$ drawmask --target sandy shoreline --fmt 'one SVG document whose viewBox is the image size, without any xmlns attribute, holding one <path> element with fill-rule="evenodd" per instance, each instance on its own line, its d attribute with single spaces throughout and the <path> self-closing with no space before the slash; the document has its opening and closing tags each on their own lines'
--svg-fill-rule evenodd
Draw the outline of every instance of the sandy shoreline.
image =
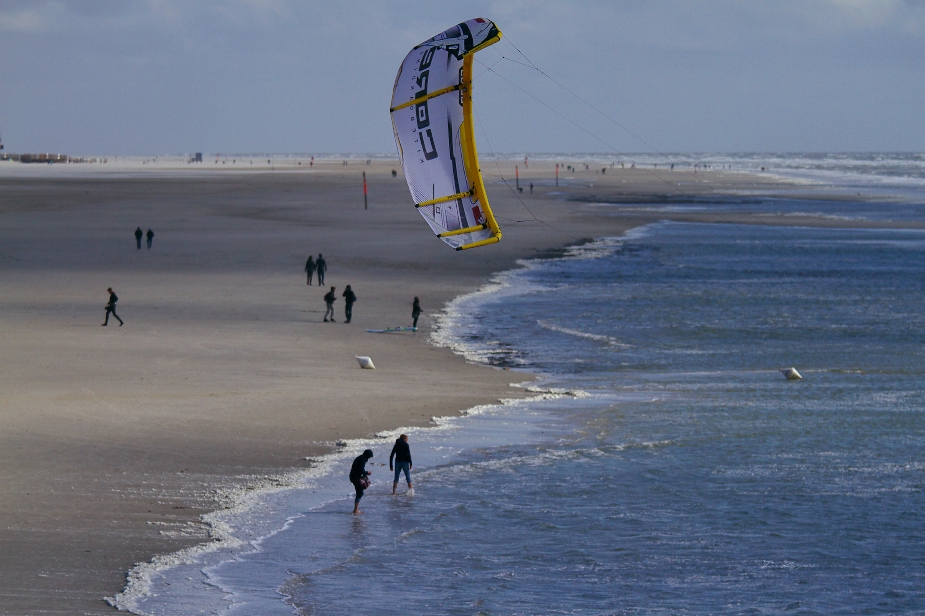
<svg viewBox="0 0 925 616">
<path fill-rule="evenodd" d="M 314 166 L 240 172 L 151 168 L 95 173 L 90 169 L 0 167 L 0 489 L 0 516 L 4 549 L 0 558 L 0 613 L 112 613 L 102 599 L 119 591 L 132 564 L 202 542 L 207 537 L 198 516 L 223 505 L 221 490 L 305 467 L 338 439 L 362 437 L 400 425 L 426 425 L 430 418 L 520 394 L 508 385 L 524 377 L 475 365 L 427 343 L 433 314 L 455 296 L 476 290 L 495 272 L 515 267 L 517 260 L 550 253 L 570 243 L 622 233 L 636 226 L 662 219 L 780 225 L 899 226 L 795 216 L 661 212 L 597 207 L 597 201 L 641 203 L 660 201 L 673 190 L 665 178 L 640 169 L 567 174 L 556 188 L 550 163 L 521 167 L 521 185 L 536 184 L 518 195 L 491 177 L 487 186 L 505 238 L 496 246 L 457 254 L 433 237 L 412 207 L 404 179 L 390 177 L 398 162 L 376 160 L 370 165 L 327 160 Z M 738 172 L 701 172 L 709 187 L 677 170 L 686 196 L 761 195 L 799 196 L 810 188 Z M 322 252 L 329 263 L 328 286 L 352 285 L 359 298 L 351 325 L 343 324 L 343 300 L 337 303 L 337 324 L 322 324 L 324 290 L 306 284 L 301 270 L 307 255 Z M 410 324 L 410 303 L 418 294 L 426 311 L 419 336 L 367 334 L 367 328 Z M 100 328 L 109 285 L 117 290 L 124 327 Z M 155 230 L 154 249 L 137 251 L 132 232 L 136 226 Z M 370 354 L 379 369 L 362 372 L 353 357 Z M 363 209 L 361 173 L 366 171 L 370 189 L 369 211 Z M 513 163 L 501 163 L 503 174 L 513 176 Z"/>
</svg>

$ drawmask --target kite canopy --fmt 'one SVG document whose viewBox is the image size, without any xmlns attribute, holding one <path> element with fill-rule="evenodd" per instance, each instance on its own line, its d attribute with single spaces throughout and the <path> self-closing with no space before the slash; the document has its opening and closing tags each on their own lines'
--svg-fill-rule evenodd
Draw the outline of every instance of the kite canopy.
<svg viewBox="0 0 925 616">
<path fill-rule="evenodd" d="M 477 156 L 472 117 L 472 62 L 474 53 L 500 40 L 502 34 L 491 20 L 477 18 L 458 24 L 413 48 L 403 61 L 395 81 L 390 111 L 400 160 L 416 207 L 438 237 L 458 251 L 498 242 L 502 234 L 488 204 Z"/>
</svg>

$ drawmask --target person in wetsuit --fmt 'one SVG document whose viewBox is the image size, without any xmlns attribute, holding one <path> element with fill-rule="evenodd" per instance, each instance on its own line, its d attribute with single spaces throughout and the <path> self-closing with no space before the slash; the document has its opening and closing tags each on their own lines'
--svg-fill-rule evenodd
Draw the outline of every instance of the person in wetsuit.
<svg viewBox="0 0 925 616">
<path fill-rule="evenodd" d="M 110 295 L 109 301 L 105 308 L 106 311 L 105 316 L 105 321 L 101 326 L 107 326 L 110 314 L 119 321 L 121 327 L 124 323 L 122 319 L 116 314 L 116 303 L 119 299 L 111 287 L 107 289 Z"/>
<path fill-rule="evenodd" d="M 390 470 L 393 470 L 393 457 L 394 459 L 394 468 L 393 495 L 395 494 L 401 473 L 404 472 L 409 491 L 413 489 L 410 473 L 412 466 L 412 461 L 407 434 L 402 434 L 396 441 L 391 452 L 389 459 Z"/>
<path fill-rule="evenodd" d="M 350 323 L 352 318 L 352 312 L 353 304 L 357 301 L 357 297 L 352 290 L 350 285 L 347 285 L 342 296 L 345 300 L 345 323 Z"/>
<path fill-rule="evenodd" d="M 420 306 L 420 301 L 418 297 L 414 297 L 412 312 L 413 323 L 412 327 L 416 329 L 417 327 L 419 317 L 423 311 Z"/>
<path fill-rule="evenodd" d="M 356 515 L 360 513 L 358 507 L 366 487 L 362 481 L 367 479 L 371 472 L 366 470 L 365 466 L 368 460 L 374 456 L 372 450 L 368 449 L 354 459 L 349 475 L 349 479 L 356 489 L 356 494 L 353 514 Z"/>
</svg>

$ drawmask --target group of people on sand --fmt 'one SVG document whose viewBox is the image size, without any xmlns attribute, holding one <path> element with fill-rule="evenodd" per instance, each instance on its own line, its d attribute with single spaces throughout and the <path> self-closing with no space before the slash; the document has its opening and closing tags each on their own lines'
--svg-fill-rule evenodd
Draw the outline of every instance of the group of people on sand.
<svg viewBox="0 0 925 616">
<path fill-rule="evenodd" d="M 142 230 L 141 227 L 137 227 L 134 233 L 136 239 L 137 249 L 140 250 L 141 248 L 141 242 L 143 237 L 146 237 L 147 241 L 147 249 L 150 250 L 152 246 L 153 241 L 154 233 L 150 227 L 145 234 Z"/>
<path fill-rule="evenodd" d="M 394 477 L 392 489 L 392 495 L 396 494 L 397 487 L 402 473 L 404 473 L 408 489 L 408 494 L 413 495 L 413 486 L 410 473 L 413 465 L 407 434 L 401 434 L 396 440 L 389 457 L 389 470 L 394 472 Z M 353 460 L 349 476 L 349 480 L 353 485 L 356 491 L 353 513 L 355 515 L 360 514 L 359 505 L 365 491 L 370 485 L 369 476 L 372 472 L 365 468 L 366 464 L 374 455 L 372 449 L 367 449 Z"/>
<path fill-rule="evenodd" d="M 318 286 L 323 285 L 327 266 L 322 254 L 320 252 L 316 261 L 310 254 L 304 268 L 307 278 L 307 285 L 312 285 L 313 275 L 317 273 Z M 336 322 L 334 304 L 338 298 L 336 286 L 331 286 L 329 291 L 323 297 L 326 307 L 323 322 Z M 341 295 L 345 302 L 344 322 L 348 324 L 352 321 L 353 305 L 359 300 L 349 284 Z M 423 311 L 418 297 L 414 297 L 412 308 L 412 327 L 416 330 L 419 318 Z"/>
</svg>

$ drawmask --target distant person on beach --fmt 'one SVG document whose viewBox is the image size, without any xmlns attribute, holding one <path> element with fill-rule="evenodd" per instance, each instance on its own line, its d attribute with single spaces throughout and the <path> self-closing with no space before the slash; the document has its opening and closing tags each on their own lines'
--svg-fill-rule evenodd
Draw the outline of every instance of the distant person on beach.
<svg viewBox="0 0 925 616">
<path fill-rule="evenodd" d="M 353 514 L 356 515 L 361 513 L 358 508 L 360 500 L 362 499 L 364 491 L 369 485 L 368 477 L 372 472 L 366 470 L 365 466 L 368 460 L 374 456 L 372 450 L 367 449 L 359 456 L 354 459 L 349 475 L 349 479 L 356 489 L 356 493 Z"/>
<path fill-rule="evenodd" d="M 110 293 L 109 301 L 105 307 L 105 321 L 101 326 L 107 326 L 110 314 L 119 321 L 121 327 L 124 323 L 122 319 L 116 314 L 116 305 L 118 298 L 111 287 L 106 290 Z"/>
<path fill-rule="evenodd" d="M 414 297 L 412 309 L 412 313 L 413 323 L 412 327 L 416 329 L 419 317 L 423 311 L 420 305 L 420 301 L 418 297 Z"/>
<path fill-rule="evenodd" d="M 352 318 L 352 312 L 353 304 L 357 301 L 357 297 L 352 290 L 350 285 L 347 285 L 342 296 L 345 300 L 345 323 L 350 323 Z"/>
<path fill-rule="evenodd" d="M 136 240 L 137 245 L 137 249 L 140 250 L 141 248 L 141 241 L 144 234 L 140 227 L 137 227 L 135 232 L 134 233 Z"/>
<path fill-rule="evenodd" d="M 312 285 L 312 279 L 315 272 L 316 266 L 313 256 L 310 255 L 305 265 L 304 270 L 307 275 L 307 285 Z"/>
<path fill-rule="evenodd" d="M 150 227 L 147 231 L 146 235 L 147 245 L 147 249 L 150 250 L 152 246 L 152 245 L 154 234 L 153 230 Z"/>
<path fill-rule="evenodd" d="M 413 490 L 413 487 L 410 475 L 410 471 L 413 466 L 407 434 L 402 434 L 396 441 L 391 452 L 389 459 L 389 465 L 390 471 L 393 470 L 393 456 L 394 458 L 394 467 L 393 496 L 396 492 L 397 486 L 402 472 L 404 472 L 409 492 Z"/>
<path fill-rule="evenodd" d="M 321 253 L 319 253 L 319 256 L 316 262 L 317 273 L 318 277 L 318 282 L 319 286 L 324 285 L 324 279 L 327 268 L 326 263 Z"/>
<path fill-rule="evenodd" d="M 329 292 L 323 297 L 326 304 L 326 310 L 324 318 L 324 322 L 335 322 L 334 315 L 334 303 L 337 299 L 336 292 L 336 288 L 332 286 Z"/>
</svg>

